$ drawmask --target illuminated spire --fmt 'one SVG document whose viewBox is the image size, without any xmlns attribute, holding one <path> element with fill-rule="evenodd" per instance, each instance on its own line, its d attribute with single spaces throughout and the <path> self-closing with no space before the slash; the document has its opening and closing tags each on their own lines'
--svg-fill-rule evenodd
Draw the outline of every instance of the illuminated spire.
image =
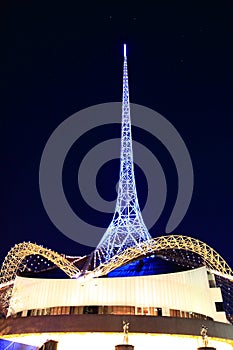
<svg viewBox="0 0 233 350">
<path fill-rule="evenodd" d="M 125 43 L 124 46 L 124 58 L 127 58 L 127 50 L 126 52 L 127 48 Z"/>
<path fill-rule="evenodd" d="M 123 84 L 122 111 L 121 142 L 120 174 L 117 199 L 115 211 L 113 218 L 103 237 L 94 252 L 94 266 L 107 262 L 115 255 L 119 254 L 129 247 L 135 246 L 152 238 L 151 237 L 144 223 L 138 201 L 135 181 L 133 160 L 132 139 L 131 130 L 130 107 L 129 97 L 128 76 L 127 61 L 126 44 L 124 44 Z"/>
</svg>

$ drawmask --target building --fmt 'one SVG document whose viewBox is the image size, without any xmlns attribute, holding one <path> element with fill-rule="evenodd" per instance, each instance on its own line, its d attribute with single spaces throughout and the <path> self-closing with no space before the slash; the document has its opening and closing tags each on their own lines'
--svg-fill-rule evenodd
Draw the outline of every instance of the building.
<svg viewBox="0 0 233 350">
<path fill-rule="evenodd" d="M 127 65 L 126 46 L 124 46 L 123 92 L 122 113 L 121 158 L 119 186 L 115 213 L 111 222 L 99 244 L 90 256 L 78 257 L 65 256 L 38 245 L 25 242 L 18 244 L 10 250 L 4 261 L 1 272 L 1 309 L 0 332 L 3 348 L 38 349 L 49 340 L 54 341 L 53 345 L 59 350 L 75 348 L 110 350 L 116 345 L 125 341 L 123 329 L 124 322 L 129 325 L 129 344 L 134 345 L 136 350 L 151 348 L 196 349 L 205 345 L 219 350 L 233 349 L 233 329 L 232 320 L 233 272 L 221 256 L 205 243 L 187 236 L 172 235 L 159 237 L 152 239 L 144 223 L 138 202 L 134 175 Z M 201 334 L 201 329 L 207 330 L 206 339 Z"/>
</svg>

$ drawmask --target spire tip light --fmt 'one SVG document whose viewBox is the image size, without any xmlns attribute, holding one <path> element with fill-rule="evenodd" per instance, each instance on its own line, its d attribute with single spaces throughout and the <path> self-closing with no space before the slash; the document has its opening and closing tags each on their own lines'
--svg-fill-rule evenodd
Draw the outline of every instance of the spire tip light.
<svg viewBox="0 0 233 350">
<path fill-rule="evenodd" d="M 126 44 L 124 44 L 124 57 L 128 56 L 126 54 Z"/>
</svg>

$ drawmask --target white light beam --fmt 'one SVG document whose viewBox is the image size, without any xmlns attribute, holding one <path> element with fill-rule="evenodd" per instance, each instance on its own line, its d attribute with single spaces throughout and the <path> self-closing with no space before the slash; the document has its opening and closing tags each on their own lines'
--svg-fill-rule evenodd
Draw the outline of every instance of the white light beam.
<svg viewBox="0 0 233 350">
<path fill-rule="evenodd" d="M 124 44 L 124 57 L 128 56 L 126 54 L 126 44 Z"/>
</svg>

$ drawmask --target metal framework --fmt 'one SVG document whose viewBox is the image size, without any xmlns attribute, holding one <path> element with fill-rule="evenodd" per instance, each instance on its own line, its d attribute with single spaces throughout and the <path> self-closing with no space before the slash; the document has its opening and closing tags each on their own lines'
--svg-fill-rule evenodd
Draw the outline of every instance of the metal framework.
<svg viewBox="0 0 233 350">
<path fill-rule="evenodd" d="M 73 278 L 79 275 L 80 273 L 79 269 L 71 263 L 63 256 L 56 252 L 49 249 L 43 247 L 39 245 L 28 242 L 24 242 L 14 246 L 8 253 L 3 263 L 0 273 L 0 284 L 4 284 L 12 281 L 15 279 L 17 272 L 20 269 L 24 270 L 27 267 L 26 264 L 27 263 L 23 264 L 26 257 L 30 255 L 40 255 L 49 260 L 66 273 L 69 277 Z"/>
<path fill-rule="evenodd" d="M 94 267 L 107 262 L 114 256 L 121 253 L 126 249 L 133 246 L 137 246 L 139 250 L 142 242 L 147 242 L 146 245 L 150 243 L 151 236 L 148 231 L 144 223 L 138 201 L 134 173 L 133 154 L 132 145 L 131 124 L 128 79 L 127 59 L 126 50 L 126 45 L 124 45 L 123 85 L 122 108 L 121 146 L 120 165 L 120 173 L 117 199 L 115 211 L 113 218 L 110 224 L 94 252 Z"/>
<path fill-rule="evenodd" d="M 212 248 L 203 242 L 191 237 L 179 235 L 170 235 L 166 236 L 161 236 L 150 240 L 150 242 L 143 242 L 139 245 L 128 248 L 119 254 L 114 256 L 107 262 L 100 265 L 92 271 L 88 273 L 93 277 L 102 276 L 119 267 L 148 254 L 162 254 L 166 257 L 166 253 L 175 249 L 198 254 L 207 268 L 211 270 L 216 274 L 228 279 L 233 282 L 233 271 L 223 258 Z M 79 269 L 71 263 L 63 256 L 51 250 L 29 242 L 30 243 L 23 242 L 13 247 L 7 255 L 3 263 L 0 273 L 0 281 L 1 287 L 13 282 L 22 263 L 27 256 L 34 254 L 40 255 L 52 262 L 59 268 L 65 272 L 70 278 L 78 277 L 80 273 Z M 186 262 L 192 267 L 192 261 L 190 260 Z"/>
<path fill-rule="evenodd" d="M 178 264 L 182 261 L 191 267 L 204 266 L 218 276 L 222 285 L 221 279 L 225 281 L 230 285 L 233 280 L 233 271 L 223 258 L 212 248 L 205 243 L 191 237 L 179 235 L 169 235 L 157 237 L 152 239 L 144 223 L 138 201 L 136 187 L 134 171 L 131 126 L 127 63 L 126 44 L 124 50 L 123 81 L 122 114 L 120 172 L 117 201 L 114 215 L 110 224 L 97 247 L 92 254 L 90 259 L 93 259 L 93 268 L 81 271 L 72 263 L 65 258 L 65 256 L 36 244 L 25 242 L 15 245 L 8 253 L 3 263 L 0 273 L 0 289 L 2 292 L 2 305 L 3 309 L 8 309 L 14 281 L 18 271 L 23 271 L 28 268 L 26 257 L 33 255 L 38 255 L 44 257 L 66 273 L 71 278 L 92 278 L 106 275 L 110 272 L 119 267 L 144 256 L 148 256 L 152 254 L 161 255 L 165 258 L 169 259 L 173 258 Z M 201 259 L 197 261 L 193 261 L 190 253 L 194 253 Z M 228 306 L 228 310 L 232 311 L 232 306 Z M 185 257 L 180 256 L 185 252 Z"/>
<path fill-rule="evenodd" d="M 158 254 L 163 252 L 176 249 L 195 253 L 201 257 L 203 262 L 207 268 L 213 271 L 213 273 L 220 275 L 233 281 L 233 271 L 223 258 L 212 248 L 205 243 L 201 241 L 191 237 L 180 235 L 169 235 L 167 236 L 162 236 L 155 238 L 151 239 L 150 242 L 143 242 L 138 246 L 130 247 L 118 255 L 113 256 L 110 261 L 97 267 L 93 272 L 95 276 L 105 275 L 116 268 L 126 264 L 143 256 L 154 253 Z M 188 266 L 192 266 L 192 261 L 191 260 L 187 261 Z"/>
</svg>

